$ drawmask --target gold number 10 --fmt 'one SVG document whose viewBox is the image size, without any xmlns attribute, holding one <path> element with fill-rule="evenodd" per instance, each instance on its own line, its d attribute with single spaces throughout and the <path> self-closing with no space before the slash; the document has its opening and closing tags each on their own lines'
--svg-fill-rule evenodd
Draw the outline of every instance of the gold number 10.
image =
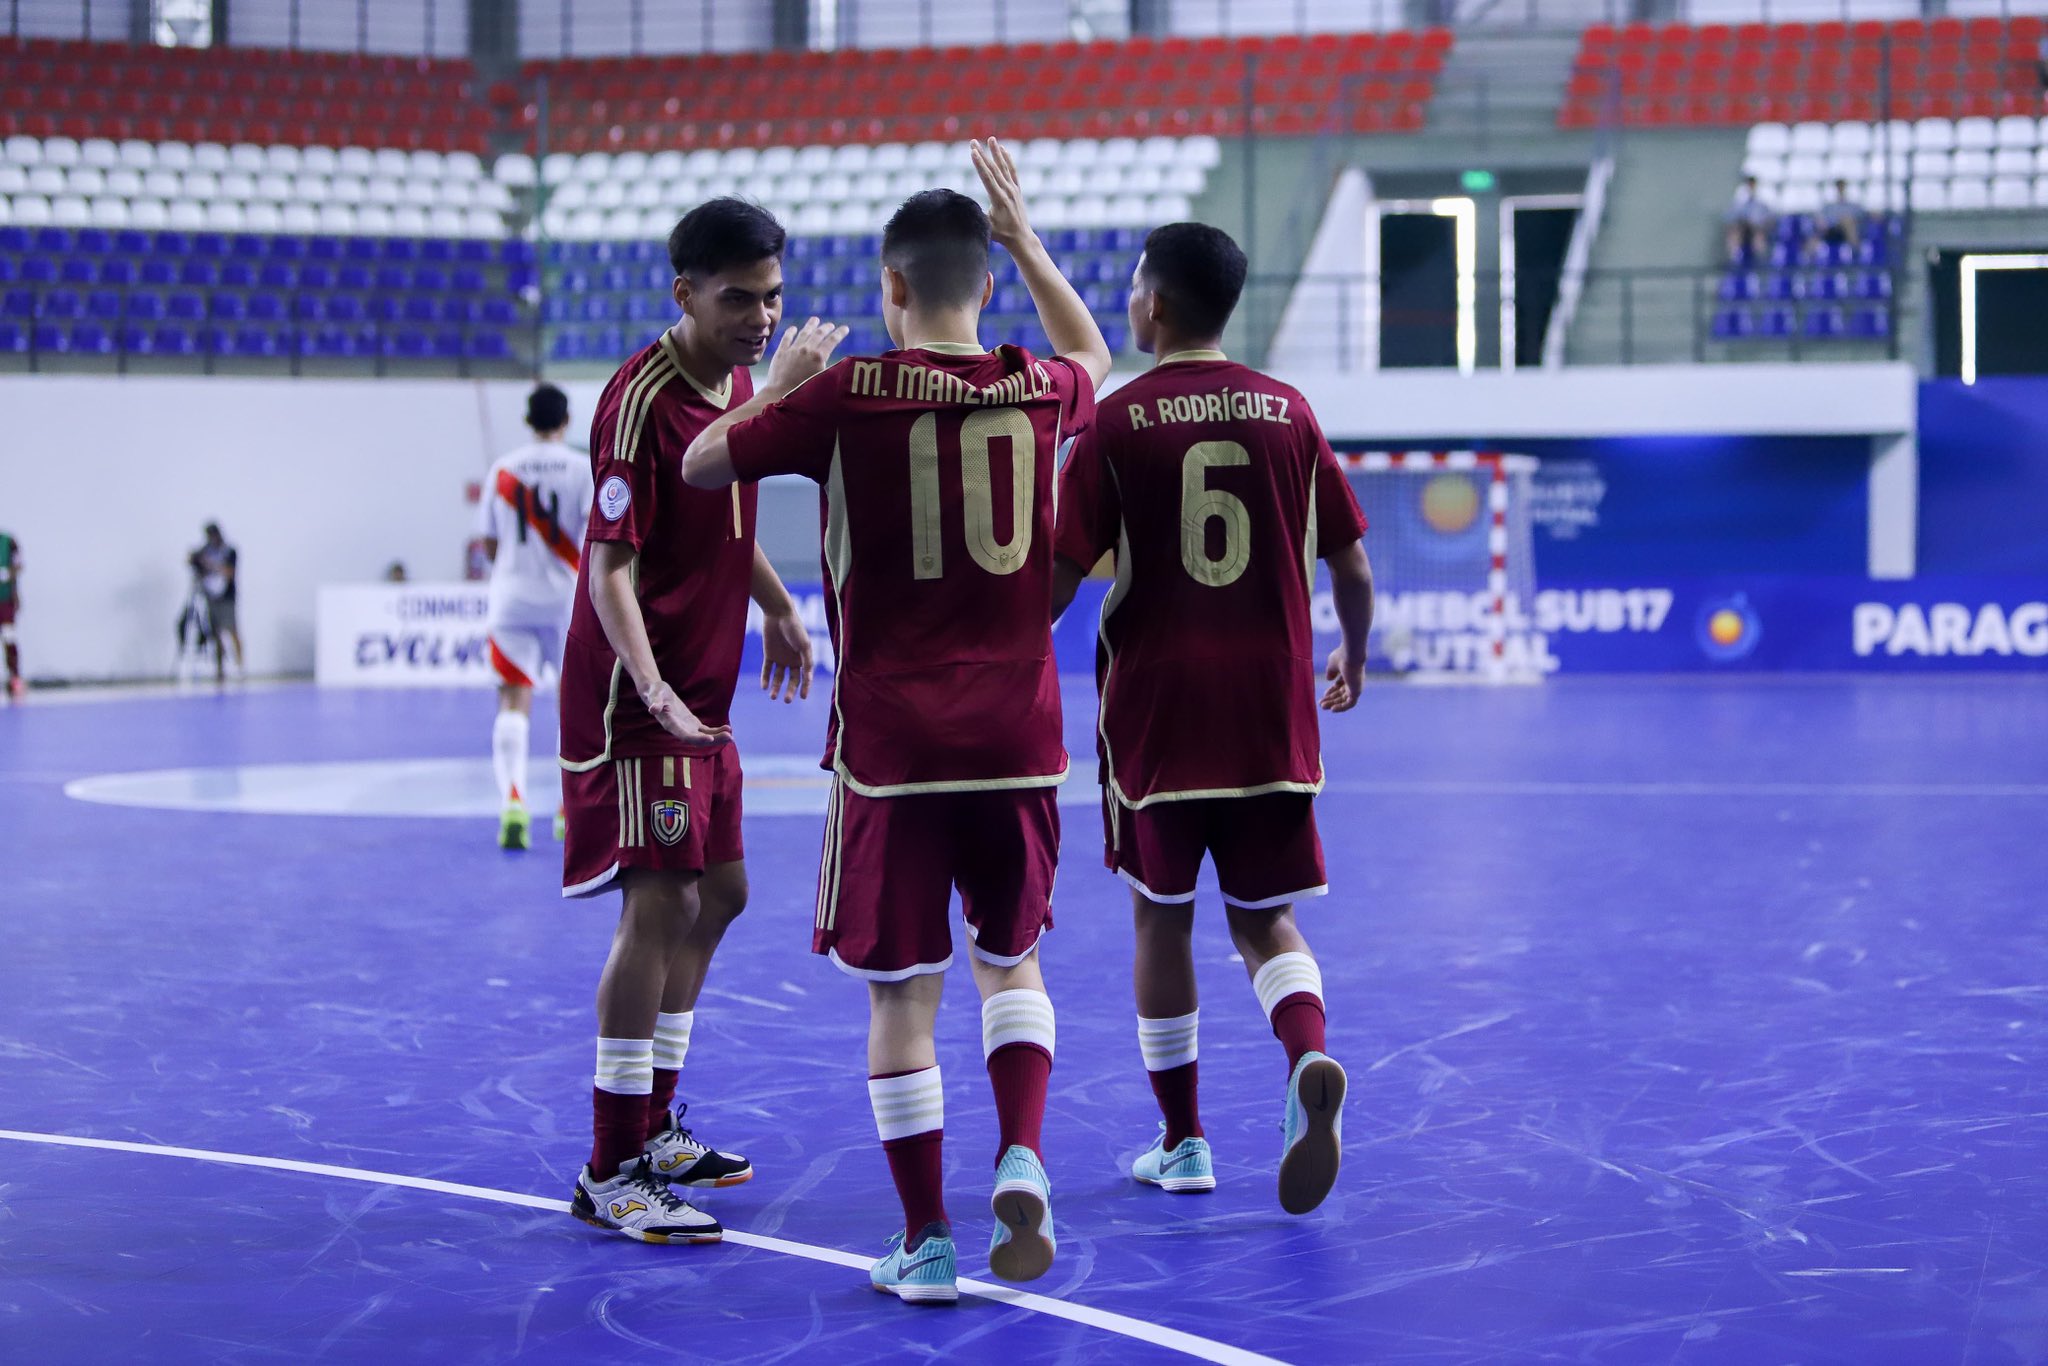
<svg viewBox="0 0 2048 1366">
<path fill-rule="evenodd" d="M 959 437 L 966 543 L 970 557 L 988 573 L 1007 576 L 1021 568 L 1029 556 L 1033 531 L 1035 456 L 1034 434 L 1029 417 L 1016 408 L 975 409 L 964 419 Z M 935 579 L 944 576 L 937 412 L 926 412 L 913 423 L 909 443 L 914 572 L 915 579 Z M 990 448 L 994 439 L 1007 436 L 1010 444 L 1012 531 L 1008 542 L 996 539 Z"/>
</svg>

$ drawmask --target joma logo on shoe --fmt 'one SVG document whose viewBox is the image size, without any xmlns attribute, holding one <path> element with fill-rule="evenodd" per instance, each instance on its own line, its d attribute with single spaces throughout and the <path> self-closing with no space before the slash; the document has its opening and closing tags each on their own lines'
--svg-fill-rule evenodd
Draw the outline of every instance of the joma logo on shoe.
<svg viewBox="0 0 2048 1366">
<path fill-rule="evenodd" d="M 610 1207 L 610 1212 L 615 1219 L 622 1219 L 633 1212 L 646 1212 L 648 1208 L 645 1204 L 636 1199 L 624 1202 L 611 1202 Z"/>
</svg>

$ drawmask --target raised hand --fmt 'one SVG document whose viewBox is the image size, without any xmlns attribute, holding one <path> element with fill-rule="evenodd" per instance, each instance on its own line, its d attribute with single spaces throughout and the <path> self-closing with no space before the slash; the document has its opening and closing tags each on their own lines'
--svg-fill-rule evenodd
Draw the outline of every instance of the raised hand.
<svg viewBox="0 0 2048 1366">
<path fill-rule="evenodd" d="M 1344 648 L 1340 646 L 1332 652 L 1327 665 L 1325 677 L 1330 681 L 1330 686 L 1318 703 L 1322 709 L 1333 712 L 1344 712 L 1355 706 L 1362 691 L 1364 663 L 1362 658 L 1355 662 L 1349 659 Z"/>
<path fill-rule="evenodd" d="M 848 334 L 848 327 L 823 323 L 814 315 L 800 327 L 787 327 L 769 364 L 768 386 L 785 393 L 821 371 L 829 362 L 833 351 Z"/>
<path fill-rule="evenodd" d="M 764 654 L 761 682 L 770 699 L 791 702 L 809 695 L 813 674 L 813 648 L 806 629 L 799 616 L 793 613 L 764 616 L 762 633 Z"/>
<path fill-rule="evenodd" d="M 992 238 L 1009 251 L 1032 235 L 1016 163 L 1007 148 L 992 136 L 985 144 L 977 140 L 970 142 L 970 153 L 973 164 L 989 196 L 989 215 Z"/>
<path fill-rule="evenodd" d="M 731 726 L 707 726 L 687 707 L 666 682 L 659 682 L 642 697 L 650 715 L 670 734 L 689 747 L 706 751 L 716 749 L 730 742 L 732 738 Z"/>
</svg>

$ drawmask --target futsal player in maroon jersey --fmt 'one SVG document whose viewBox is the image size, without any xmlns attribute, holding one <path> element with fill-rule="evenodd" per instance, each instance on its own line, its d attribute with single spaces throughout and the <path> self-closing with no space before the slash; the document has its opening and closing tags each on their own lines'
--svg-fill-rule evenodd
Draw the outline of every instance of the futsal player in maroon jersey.
<svg viewBox="0 0 2048 1366">
<path fill-rule="evenodd" d="M 600 396 L 590 438 L 594 494 L 561 670 L 561 765 L 565 816 L 564 897 L 588 897 L 618 888 L 624 903 L 600 984 L 592 1153 L 573 1191 L 572 1212 L 588 1223 L 650 1243 L 709 1242 L 723 1236 L 719 1222 L 675 1195 L 669 1186 L 728 1186 L 752 1177 L 747 1159 L 705 1146 L 670 1112 L 709 960 L 748 896 L 741 837 L 742 771 L 729 723 L 750 597 L 764 610 L 764 685 L 774 697 L 808 692 L 812 649 L 793 602 L 755 542 L 755 490 L 706 493 L 683 483 L 680 460 L 690 440 L 718 415 L 746 401 L 752 392 L 748 368 L 764 356 L 781 314 L 783 228 L 759 206 L 728 198 L 709 201 L 685 215 L 668 239 L 680 320 L 620 367 Z M 792 383 L 794 355 L 779 359 L 770 377 Z"/>
<path fill-rule="evenodd" d="M 812 947 L 870 985 L 869 1096 L 904 1212 L 904 1228 L 870 1273 L 874 1287 L 919 1304 L 957 1299 L 956 1254 L 941 1187 L 942 1094 L 932 1029 L 954 947 L 947 916 L 952 889 L 960 891 L 1001 1133 L 992 1198 L 991 1272 L 1013 1282 L 1043 1276 L 1056 1250 L 1040 1136 L 1054 1045 L 1054 1016 L 1035 952 L 1050 915 L 1059 826 L 1055 788 L 1068 770 L 1051 636 L 1055 467 L 1060 441 L 1087 428 L 1111 356 L 1088 311 L 1029 226 L 1011 156 L 995 141 L 972 150 L 992 208 L 946 189 L 913 195 L 893 216 L 882 239 L 884 321 L 897 348 L 877 358 L 845 358 L 794 390 L 773 386 L 699 436 L 686 459 L 686 478 L 705 487 L 795 471 L 821 484 L 828 614 L 838 659 L 826 763 L 834 771 Z M 1043 359 L 1011 345 L 985 352 L 977 340 L 979 314 L 990 296 L 990 237 L 1014 256 L 1056 355 Z M 809 345 L 815 327 L 784 345 Z"/>
<path fill-rule="evenodd" d="M 1093 428 L 1077 441 L 1061 478 L 1056 605 L 1063 612 L 1088 569 L 1113 552 L 1116 578 L 1102 610 L 1098 651 L 1099 745 L 1108 865 L 1132 887 L 1136 932 L 1135 975 L 1140 1049 L 1164 1118 L 1159 1139 L 1132 1167 L 1136 1179 L 1176 1192 L 1212 1190 L 1216 1181 L 1196 1102 L 1198 998 L 1191 946 L 1196 876 L 1205 854 L 1214 861 L 1231 935 L 1288 1062 L 1279 1201 L 1291 1214 L 1310 1211 L 1326 1197 L 1337 1175 L 1346 1073 L 1325 1051 L 1325 1009 L 1320 971 L 1293 913 L 1293 903 L 1328 891 L 1311 801 L 1322 786 L 1310 608 L 1316 559 L 1328 562 L 1343 639 L 1328 661 L 1322 709 L 1345 712 L 1358 701 L 1374 598 L 1361 512 L 1315 417 L 1298 391 L 1224 357 L 1219 341 L 1245 281 L 1246 257 L 1224 232 L 1183 222 L 1152 231 L 1134 275 L 1129 311 L 1135 340 L 1157 363 L 1104 400 Z"/>
</svg>

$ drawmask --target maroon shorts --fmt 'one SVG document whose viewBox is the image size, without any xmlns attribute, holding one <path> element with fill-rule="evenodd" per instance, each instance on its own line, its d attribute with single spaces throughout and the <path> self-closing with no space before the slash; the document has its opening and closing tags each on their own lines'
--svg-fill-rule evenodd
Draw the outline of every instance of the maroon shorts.
<svg viewBox="0 0 2048 1366">
<path fill-rule="evenodd" d="M 1193 902 L 1196 880 L 1205 853 L 1213 859 L 1224 902 L 1243 909 L 1267 909 L 1327 892 L 1322 850 L 1309 794 L 1286 792 L 1247 797 L 1157 802 L 1134 810 L 1105 791 L 1106 865 L 1152 901 L 1169 904 Z"/>
<path fill-rule="evenodd" d="M 12 626 L 16 619 L 17 603 L 11 600 L 0 601 L 0 626 Z"/>
<path fill-rule="evenodd" d="M 948 792 L 881 798 L 863 797 L 836 779 L 828 806 L 813 947 L 853 975 L 888 982 L 947 970 L 954 953 L 948 912 L 953 889 L 958 886 L 973 955 L 987 962 L 1009 967 L 1026 958 L 1052 923 L 1051 904 L 1061 829 L 1054 786 L 984 792 Z"/>
<path fill-rule="evenodd" d="M 583 772 L 562 771 L 562 791 L 566 828 L 563 883 L 564 897 L 590 896 L 614 886 L 620 873 L 628 869 L 698 874 L 710 866 L 743 858 L 741 831 L 743 773 L 737 747 L 731 744 L 692 756 L 615 757 Z"/>
</svg>

